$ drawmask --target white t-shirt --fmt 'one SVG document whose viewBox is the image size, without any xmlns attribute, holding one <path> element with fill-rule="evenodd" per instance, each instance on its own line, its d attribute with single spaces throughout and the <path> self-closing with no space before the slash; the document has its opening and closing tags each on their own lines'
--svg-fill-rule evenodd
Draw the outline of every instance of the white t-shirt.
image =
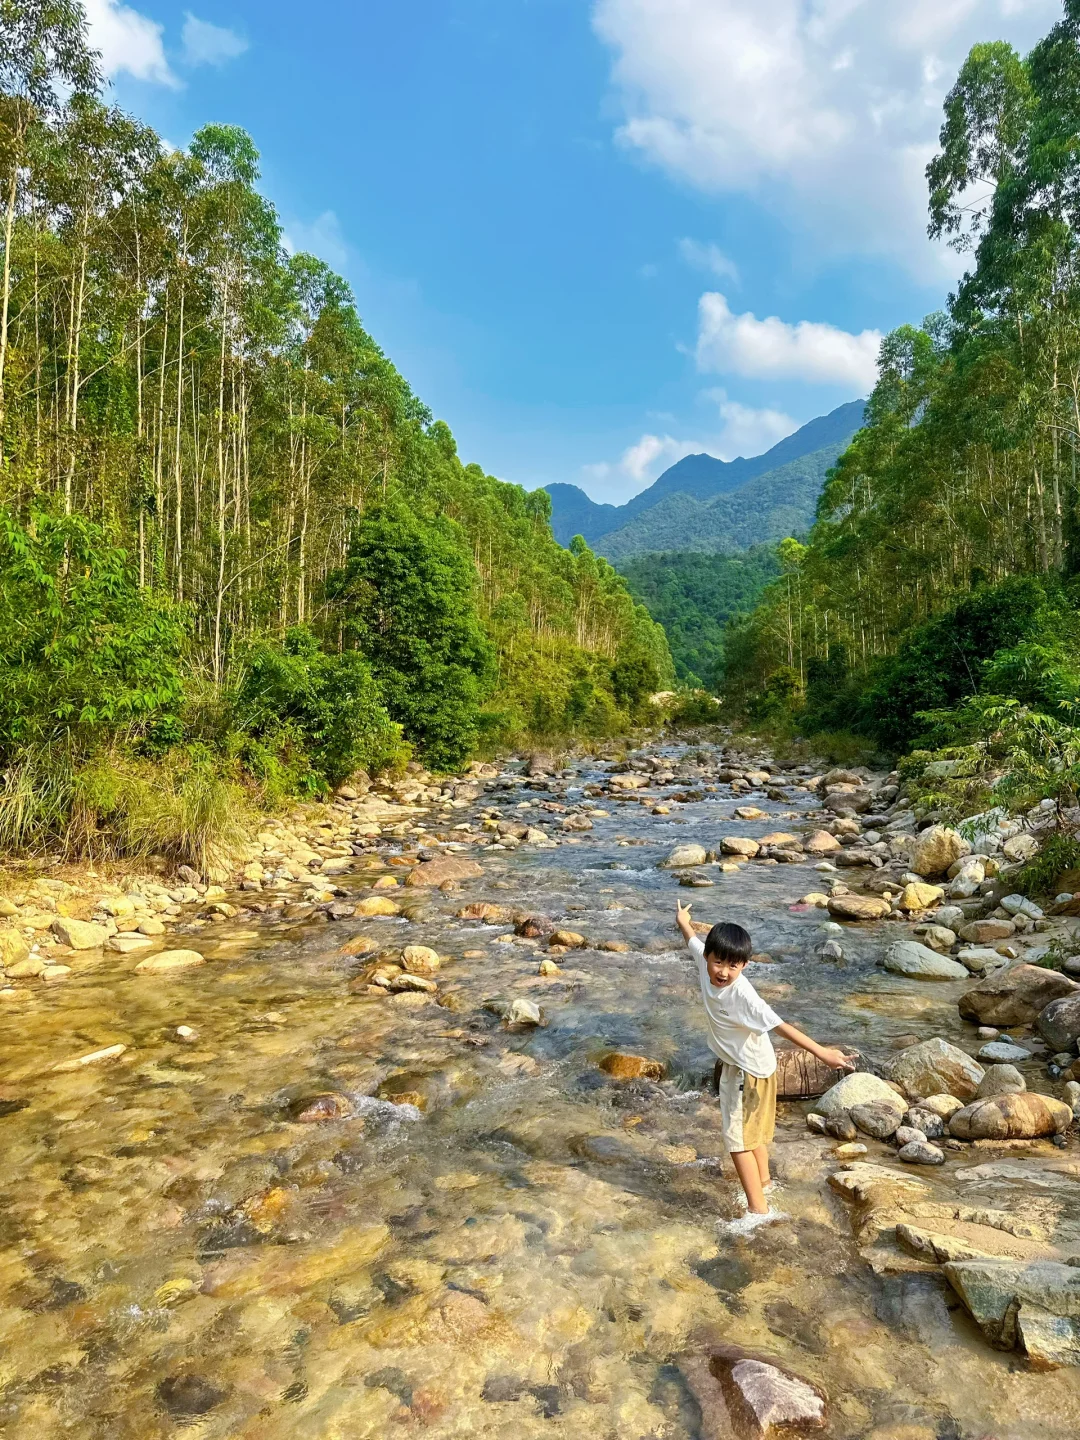
<svg viewBox="0 0 1080 1440">
<path fill-rule="evenodd" d="M 708 1025 L 710 1050 L 723 1062 L 737 1066 L 753 1076 L 763 1079 L 773 1074 L 777 1067 L 776 1056 L 768 1032 L 784 1022 L 760 996 L 743 973 L 728 987 L 717 988 L 709 979 L 703 940 L 695 936 L 689 942 L 689 948 L 698 963 L 701 991 Z"/>
</svg>

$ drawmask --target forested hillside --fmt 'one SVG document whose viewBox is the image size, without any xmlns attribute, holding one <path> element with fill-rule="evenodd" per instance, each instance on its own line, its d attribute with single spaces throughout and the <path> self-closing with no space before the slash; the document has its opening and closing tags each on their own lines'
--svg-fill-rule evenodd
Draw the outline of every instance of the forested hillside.
<svg viewBox="0 0 1080 1440">
<path fill-rule="evenodd" d="M 0 171 L 3 259 L 0 302 L 0 760 L 0 833 L 23 839 L 56 820 L 35 803 L 39 777 L 65 770 L 56 812 L 71 811 L 85 766 L 106 751 L 120 764 L 171 763 L 186 773 L 197 753 L 284 787 L 318 789 L 357 765 L 400 761 L 403 737 L 432 766 L 459 765 L 478 744 L 521 739 L 531 732 L 612 733 L 626 727 L 646 696 L 673 673 L 665 638 L 610 565 L 579 544 L 566 551 L 553 541 L 547 493 L 528 494 L 460 461 L 449 427 L 435 420 L 363 327 L 347 284 L 314 256 L 286 253 L 276 212 L 258 189 L 258 154 L 249 136 L 232 126 L 206 125 L 183 151 L 169 150 L 147 126 L 105 103 L 80 4 L 32 1 L 0 6 Z"/>
<path fill-rule="evenodd" d="M 725 631 L 730 620 L 753 609 L 769 582 L 779 573 L 780 566 L 772 547 L 762 546 L 741 555 L 702 555 L 698 553 L 671 553 L 639 556 L 624 563 L 621 570 L 633 595 L 644 604 L 666 631 L 679 680 L 687 685 L 715 690 L 720 683 L 723 667 Z"/>
<path fill-rule="evenodd" d="M 1064 775 L 1080 753 L 1080 626 L 1076 577 L 1080 570 L 1080 111 L 1080 0 L 1066 0 L 1064 17 L 1025 59 L 1001 42 L 975 46 L 947 99 L 939 154 L 928 167 L 930 232 L 971 258 L 946 312 L 895 332 L 883 343 L 878 384 L 867 406 L 867 423 L 838 463 L 822 495 L 808 547 L 789 546 L 783 575 L 728 641 L 728 693 L 758 715 L 789 716 L 804 730 L 854 727 L 895 751 L 919 743 L 966 743 L 1020 733 Z"/>
</svg>

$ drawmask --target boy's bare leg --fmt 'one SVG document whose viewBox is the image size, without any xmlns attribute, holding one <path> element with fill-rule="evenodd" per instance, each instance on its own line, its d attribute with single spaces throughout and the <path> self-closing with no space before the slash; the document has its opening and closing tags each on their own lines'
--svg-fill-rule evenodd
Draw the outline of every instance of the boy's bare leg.
<svg viewBox="0 0 1080 1440">
<path fill-rule="evenodd" d="M 760 1181 L 763 1191 L 768 1187 L 771 1182 L 768 1147 L 762 1144 L 751 1152 L 755 1159 L 758 1169 Z"/>
<path fill-rule="evenodd" d="M 731 1158 L 746 1196 L 750 1213 L 767 1214 L 769 1208 L 764 1195 L 761 1177 L 760 1163 L 757 1157 L 757 1151 L 731 1152 Z"/>
</svg>

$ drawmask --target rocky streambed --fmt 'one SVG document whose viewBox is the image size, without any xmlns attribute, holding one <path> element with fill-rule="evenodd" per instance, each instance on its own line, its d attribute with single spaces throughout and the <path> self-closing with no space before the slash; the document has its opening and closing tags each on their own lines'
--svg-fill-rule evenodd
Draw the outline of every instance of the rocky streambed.
<svg viewBox="0 0 1080 1440">
<path fill-rule="evenodd" d="M 317 826 L 269 824 L 221 894 L 193 876 L 132 881 L 82 907 L 45 885 L 12 906 L 3 944 L 0 1213 L 0 1434 L 145 1440 L 179 1434 L 213 1437 L 555 1436 L 685 1440 L 807 1433 L 877 1440 L 1064 1440 L 1080 1427 L 1080 1146 L 1071 1115 L 1073 981 L 1031 963 L 1071 933 L 1073 918 L 1013 908 L 1008 879 L 1030 835 L 993 816 L 974 844 L 918 825 L 892 777 L 780 769 L 769 757 L 704 746 L 645 751 L 626 764 L 507 765 L 441 787 L 415 777 L 390 795 L 344 793 Z M 723 917 L 747 925 L 759 947 L 751 978 L 777 1010 L 815 1036 L 859 1051 L 861 1072 L 843 1082 L 787 1060 L 775 1162 L 786 1220 L 740 1236 L 738 1187 L 722 1149 L 693 972 L 671 924 L 675 899 L 691 896 L 702 925 Z"/>
</svg>

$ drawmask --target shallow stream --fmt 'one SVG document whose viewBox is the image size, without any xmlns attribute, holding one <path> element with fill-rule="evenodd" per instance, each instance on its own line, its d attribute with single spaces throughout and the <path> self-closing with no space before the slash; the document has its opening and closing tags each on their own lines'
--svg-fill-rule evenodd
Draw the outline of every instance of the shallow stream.
<svg viewBox="0 0 1080 1440">
<path fill-rule="evenodd" d="M 0 1014 L 0 1434 L 80 1439 L 349 1440 L 411 1434 L 508 1440 L 705 1440 L 701 1413 L 679 1363 L 720 1337 L 779 1358 L 830 1395 L 829 1436 L 891 1440 L 1070 1440 L 1080 1432 L 1080 1377 L 1075 1369 L 1032 1375 L 1018 1356 L 993 1352 L 937 1276 L 872 1276 L 853 1244 L 847 1206 L 822 1183 L 822 1163 L 836 1142 L 807 1135 L 803 1105 L 783 1106 L 776 1153 L 786 1220 L 739 1239 L 716 1225 L 741 1213 L 733 1173 L 723 1158 L 693 971 L 671 923 L 676 898 L 693 898 L 698 919 L 742 922 L 774 960 L 750 976 L 780 1013 L 818 1038 L 883 1056 L 899 1034 L 972 1039 L 956 1014 L 957 986 L 902 980 L 873 967 L 883 934 L 851 927 L 842 965 L 816 959 L 822 913 L 788 908 L 815 884 L 810 866 L 751 866 L 692 892 L 656 865 L 673 843 L 789 828 L 794 807 L 751 796 L 770 819 L 735 821 L 726 791 L 659 817 L 637 801 L 599 800 L 610 813 L 576 844 L 480 853 L 485 878 L 409 902 L 411 919 L 232 922 L 192 939 L 212 963 L 173 975 L 135 976 L 133 957 L 109 956 L 59 986 L 20 990 Z M 382 999 L 348 991 L 363 964 L 340 950 L 361 932 L 386 946 L 426 943 L 443 955 L 439 1005 L 423 996 Z M 628 942 L 628 954 L 583 950 L 560 957 L 561 975 L 539 977 L 540 945 L 497 942 L 512 929 L 457 920 L 454 911 L 478 899 L 537 911 L 590 939 Z M 668 1081 L 610 1082 L 596 1063 L 611 1048 L 665 1061 Z M 536 999 L 548 1023 L 513 1034 L 483 1004 L 493 997 Z M 49 1073 L 55 1062 L 114 1044 L 129 1047 L 120 1060 L 68 1074 Z M 300 1123 L 304 1102 L 324 1092 L 347 1097 L 351 1117 Z M 493 797 L 527 819 L 543 793 L 504 791 Z M 923 1176 L 948 1196 L 956 1159 Z M 425 1108 L 389 1103 L 389 1093 L 420 1096 Z"/>
</svg>

